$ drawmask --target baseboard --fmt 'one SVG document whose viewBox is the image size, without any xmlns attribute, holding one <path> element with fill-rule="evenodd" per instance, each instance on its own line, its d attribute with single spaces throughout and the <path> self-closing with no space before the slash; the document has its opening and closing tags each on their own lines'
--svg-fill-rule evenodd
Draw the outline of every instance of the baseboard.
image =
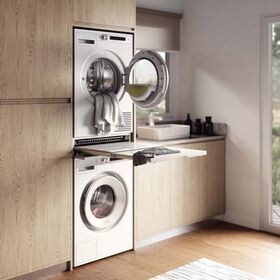
<svg viewBox="0 0 280 280">
<path fill-rule="evenodd" d="M 150 245 L 161 241 L 181 235 L 187 233 L 203 228 L 220 222 L 219 220 L 215 219 L 211 219 L 189 225 L 180 227 L 179 227 L 162 232 L 141 240 L 136 241 L 134 247 L 134 249 L 138 249 L 142 247 Z"/>
<path fill-rule="evenodd" d="M 14 278 L 9 278 L 12 280 L 37 280 L 40 278 L 46 277 L 52 274 L 54 274 L 62 272 L 69 270 L 69 266 L 70 260 L 69 262 L 56 265 L 46 268 L 33 272 L 22 275 Z"/>
<path fill-rule="evenodd" d="M 253 229 L 258 230 L 260 230 L 260 223 L 259 218 L 244 215 L 240 215 L 232 212 L 226 212 L 226 213 L 223 220 L 226 222 L 242 226 Z"/>
</svg>

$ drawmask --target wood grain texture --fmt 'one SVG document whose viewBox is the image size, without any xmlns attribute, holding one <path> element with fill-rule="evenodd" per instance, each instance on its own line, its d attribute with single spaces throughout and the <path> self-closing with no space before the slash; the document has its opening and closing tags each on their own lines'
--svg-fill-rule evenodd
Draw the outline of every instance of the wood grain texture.
<svg viewBox="0 0 280 280">
<path fill-rule="evenodd" d="M 279 237 L 223 223 L 206 228 L 157 243 L 151 246 L 144 247 L 134 252 L 128 252 L 89 264 L 75 269 L 71 272 L 67 272 L 58 274 L 44 278 L 44 280 L 113 280 L 146 280 L 152 277 L 166 272 L 177 267 L 201 258 L 207 258 L 258 276 L 268 280 L 279 280 L 280 270 L 280 241 Z"/>
<path fill-rule="evenodd" d="M 71 80 L 72 74 L 71 65 L 72 47 L 71 16 L 71 0 L 0 0 L 0 33 L 1 37 L 0 44 L 0 99 L 4 98 L 8 99 L 17 98 L 54 98 L 58 97 L 67 98 L 71 97 Z"/>
<path fill-rule="evenodd" d="M 73 0 L 73 17 L 74 25 L 91 25 L 110 28 L 111 27 L 118 27 L 122 28 L 122 27 L 130 29 L 135 28 L 136 16 L 136 0 Z"/>
<path fill-rule="evenodd" d="M 143 165 L 134 168 L 134 186 L 135 190 L 134 203 L 135 215 L 134 219 L 135 231 L 135 240 L 138 240 L 168 229 L 170 228 L 170 197 L 171 191 L 170 184 L 171 180 L 170 165 L 168 161 L 158 163 Z"/>
<path fill-rule="evenodd" d="M 208 151 L 207 152 L 207 156 L 192 159 L 184 158 L 174 160 L 171 164 L 171 176 L 173 179 L 171 193 L 171 226 L 173 227 L 187 225 L 220 214 L 224 213 L 225 209 L 225 140 L 215 141 L 174 146 L 180 148 L 190 148 Z"/>
<path fill-rule="evenodd" d="M 194 158 L 179 158 L 156 164 L 149 164 L 133 168 L 135 171 L 135 203 L 134 207 L 135 235 L 135 242 L 161 232 L 178 227 L 192 224 L 223 213 L 225 209 L 225 140 L 188 144 L 173 146 L 180 148 L 190 148 L 207 151 L 207 156 Z"/>
<path fill-rule="evenodd" d="M 71 256 L 71 209 L 72 181 L 71 104 L 57 104 L 45 105 L 18 105 L 0 106 L 0 225 L 0 280 L 16 276 L 70 260 Z"/>
</svg>

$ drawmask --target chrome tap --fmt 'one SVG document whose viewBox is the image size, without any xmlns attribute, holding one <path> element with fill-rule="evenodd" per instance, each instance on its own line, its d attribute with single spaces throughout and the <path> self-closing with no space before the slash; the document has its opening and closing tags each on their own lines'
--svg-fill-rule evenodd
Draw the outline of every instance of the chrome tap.
<svg viewBox="0 0 280 280">
<path fill-rule="evenodd" d="M 161 121 L 163 120 L 163 117 L 159 116 L 155 116 L 153 112 L 150 112 L 149 115 L 149 126 L 153 126 L 155 125 L 154 121 L 156 120 Z"/>
</svg>

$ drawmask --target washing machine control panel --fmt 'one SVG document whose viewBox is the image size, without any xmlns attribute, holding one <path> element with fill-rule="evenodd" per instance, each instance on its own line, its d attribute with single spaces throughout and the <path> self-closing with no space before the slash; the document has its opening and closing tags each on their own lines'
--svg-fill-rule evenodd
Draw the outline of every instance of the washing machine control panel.
<svg viewBox="0 0 280 280">
<path fill-rule="evenodd" d="M 117 35 L 110 33 L 106 34 L 105 32 L 104 34 L 102 34 L 98 36 L 99 40 L 104 41 L 112 41 L 131 43 L 132 39 L 131 40 L 131 36 L 127 36 L 124 34 L 119 34 L 121 35 L 115 34 Z"/>
</svg>

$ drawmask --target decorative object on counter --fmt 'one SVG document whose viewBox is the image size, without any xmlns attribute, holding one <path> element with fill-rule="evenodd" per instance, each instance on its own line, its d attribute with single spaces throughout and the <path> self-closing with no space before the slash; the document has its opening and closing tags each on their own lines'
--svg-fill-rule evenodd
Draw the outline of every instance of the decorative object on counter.
<svg viewBox="0 0 280 280">
<path fill-rule="evenodd" d="M 208 136 L 213 136 L 213 126 L 212 117 L 210 116 L 206 116 L 205 119 L 205 121 L 203 125 L 203 135 Z"/>
<path fill-rule="evenodd" d="M 185 125 L 189 125 L 190 127 L 190 134 L 194 133 L 193 132 L 192 128 L 193 124 L 192 126 L 192 121 L 190 117 L 190 113 L 188 113 L 187 116 L 187 118 L 184 123 Z"/>
<path fill-rule="evenodd" d="M 199 118 L 197 118 L 194 123 L 193 126 L 193 134 L 198 135 L 202 135 L 202 126 L 201 119 Z"/>
</svg>

